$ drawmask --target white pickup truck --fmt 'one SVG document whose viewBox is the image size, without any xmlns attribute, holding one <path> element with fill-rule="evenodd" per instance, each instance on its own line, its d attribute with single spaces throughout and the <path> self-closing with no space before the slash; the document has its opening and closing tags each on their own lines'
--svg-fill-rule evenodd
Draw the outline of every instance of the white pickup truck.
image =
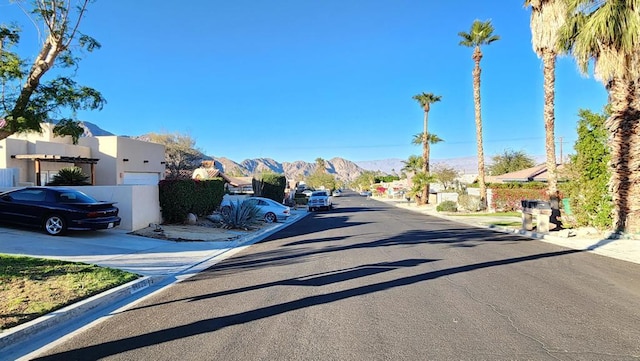
<svg viewBox="0 0 640 361">
<path fill-rule="evenodd" d="M 314 212 L 312 211 L 324 209 L 328 210 L 332 209 L 332 198 L 327 191 L 313 191 L 308 199 L 308 207 L 309 211 Z"/>
</svg>

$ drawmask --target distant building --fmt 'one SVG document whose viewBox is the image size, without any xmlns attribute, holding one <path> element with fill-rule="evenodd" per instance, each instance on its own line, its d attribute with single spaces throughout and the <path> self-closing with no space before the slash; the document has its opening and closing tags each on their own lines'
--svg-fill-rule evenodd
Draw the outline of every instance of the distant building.
<svg viewBox="0 0 640 361">
<path fill-rule="evenodd" d="M 229 193 L 236 194 L 240 193 L 245 194 L 253 194 L 253 187 L 252 183 L 253 177 L 232 177 L 225 174 L 218 169 L 213 167 L 214 163 L 213 161 L 204 161 L 202 167 L 196 169 L 193 172 L 192 178 L 201 180 L 217 178 L 222 178 L 226 183 L 226 188 Z"/>
<path fill-rule="evenodd" d="M 497 176 L 487 176 L 485 180 L 488 183 L 497 183 L 520 182 L 548 182 L 548 175 L 547 168 L 546 164 L 540 164 L 533 167 L 520 170 L 504 174 Z M 557 167 L 559 173 L 562 170 L 563 166 L 562 164 L 558 164 Z"/>
</svg>

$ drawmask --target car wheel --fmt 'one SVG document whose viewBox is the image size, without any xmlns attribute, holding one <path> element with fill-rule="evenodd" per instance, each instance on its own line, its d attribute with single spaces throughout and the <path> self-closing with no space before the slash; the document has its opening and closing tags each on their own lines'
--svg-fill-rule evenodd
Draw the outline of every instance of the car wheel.
<svg viewBox="0 0 640 361">
<path fill-rule="evenodd" d="M 55 236 L 64 234 L 67 226 L 65 220 L 61 216 L 57 215 L 50 215 L 46 217 L 46 218 L 43 224 L 44 230 L 50 235 Z"/>
<path fill-rule="evenodd" d="M 231 212 L 231 207 L 229 206 L 223 206 L 221 209 L 221 214 L 225 216 L 229 216 Z"/>
<path fill-rule="evenodd" d="M 277 219 L 276 215 L 274 213 L 270 212 L 268 213 L 266 213 L 264 217 L 264 221 L 267 223 L 272 223 L 276 221 Z"/>
</svg>

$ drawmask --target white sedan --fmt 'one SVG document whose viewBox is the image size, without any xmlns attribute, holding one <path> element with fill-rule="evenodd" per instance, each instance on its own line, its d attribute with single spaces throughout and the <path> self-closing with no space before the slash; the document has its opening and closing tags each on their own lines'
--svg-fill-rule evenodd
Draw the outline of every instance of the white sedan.
<svg viewBox="0 0 640 361">
<path fill-rule="evenodd" d="M 245 204 L 245 203 L 256 206 L 258 209 L 258 217 L 268 223 L 277 222 L 285 222 L 291 214 L 290 211 L 290 207 L 286 206 L 267 198 L 261 197 L 248 197 L 241 203 Z M 224 200 L 221 205 L 222 212 L 229 211 L 231 206 L 231 202 L 227 200 Z"/>
</svg>

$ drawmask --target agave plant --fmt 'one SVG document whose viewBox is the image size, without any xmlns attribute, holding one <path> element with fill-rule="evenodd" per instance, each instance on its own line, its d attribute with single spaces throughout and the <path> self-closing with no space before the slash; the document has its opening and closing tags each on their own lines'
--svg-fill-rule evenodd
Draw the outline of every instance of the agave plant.
<svg viewBox="0 0 640 361">
<path fill-rule="evenodd" d="M 52 181 L 46 184 L 52 186 L 70 186 L 87 185 L 91 185 L 89 181 L 89 177 L 83 173 L 81 168 L 77 167 L 69 167 L 60 169 L 58 173 L 54 175 Z"/>
<path fill-rule="evenodd" d="M 258 212 L 259 214 L 259 208 L 253 204 L 237 200 L 222 208 L 222 218 L 223 228 L 230 229 L 242 229 L 247 230 L 259 221 Z"/>
</svg>

